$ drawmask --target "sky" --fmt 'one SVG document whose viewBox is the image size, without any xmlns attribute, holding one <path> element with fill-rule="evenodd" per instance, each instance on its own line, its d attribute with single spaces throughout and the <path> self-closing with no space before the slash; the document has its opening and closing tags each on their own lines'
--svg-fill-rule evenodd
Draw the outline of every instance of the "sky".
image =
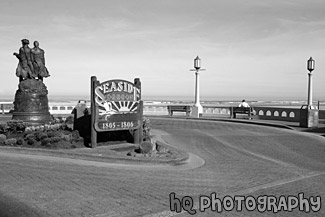
<svg viewBox="0 0 325 217">
<path fill-rule="evenodd" d="M 8 96 L 13 98 L 18 84 L 18 78 L 14 74 L 19 60 L 12 54 L 21 48 L 21 39 L 29 39 L 31 48 L 34 40 L 39 41 L 40 47 L 45 51 L 46 65 L 51 76 L 43 80 L 49 90 L 49 96 L 90 95 L 90 77 L 95 76 L 102 82 L 113 79 L 122 79 L 132 81 L 136 78 L 142 79 L 142 96 L 186 96 L 194 98 L 195 82 L 195 74 L 192 70 L 194 57 L 199 56 L 201 60 L 201 67 L 207 70 L 200 72 L 200 96 L 216 100 L 234 99 L 259 100 L 307 100 L 308 74 L 305 63 L 312 56 L 315 61 L 315 69 L 313 73 L 313 100 L 325 101 L 325 0 L 206 0 L 202 1 L 192 0 L 55 0 L 1 0 L 0 5 L 0 74 L 0 97 Z"/>
</svg>

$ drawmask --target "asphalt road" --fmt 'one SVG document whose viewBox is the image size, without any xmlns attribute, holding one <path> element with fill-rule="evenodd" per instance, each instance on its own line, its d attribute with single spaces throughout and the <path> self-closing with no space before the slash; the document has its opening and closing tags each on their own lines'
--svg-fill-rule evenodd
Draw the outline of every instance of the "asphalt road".
<svg viewBox="0 0 325 217">
<path fill-rule="evenodd" d="M 170 211 L 170 205 L 169 196 L 173 191 L 178 199 L 188 195 L 193 198 L 194 208 L 199 208 L 199 196 L 208 196 L 214 193 L 220 198 L 237 195 L 257 197 L 266 195 L 277 198 L 290 195 L 296 196 L 300 193 L 304 193 L 304 198 L 320 196 L 322 200 L 319 212 L 310 211 L 307 213 L 296 208 L 291 212 L 281 210 L 275 214 L 271 210 L 261 213 L 256 210 L 250 211 L 244 209 L 240 212 L 235 210 L 229 211 L 224 210 L 220 213 L 207 209 L 204 213 L 196 209 L 196 216 L 325 216 L 324 200 L 325 196 L 325 141 L 323 137 L 297 132 L 290 130 L 236 123 L 229 123 L 214 121 L 182 120 L 166 118 L 150 118 L 155 133 L 160 135 L 167 143 L 190 153 L 192 161 L 186 165 L 180 165 L 176 167 L 152 167 L 116 166 L 104 163 L 92 164 L 79 163 L 74 161 L 33 158 L 18 154 L 0 154 L 0 217 L 5 216 L 99 216 L 192 216 L 185 211 L 178 213 Z"/>
</svg>

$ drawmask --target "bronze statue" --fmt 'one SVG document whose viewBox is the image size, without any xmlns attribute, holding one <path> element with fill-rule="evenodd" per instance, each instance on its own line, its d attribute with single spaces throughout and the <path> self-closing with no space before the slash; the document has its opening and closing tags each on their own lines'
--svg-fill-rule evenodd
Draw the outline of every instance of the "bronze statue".
<svg viewBox="0 0 325 217">
<path fill-rule="evenodd" d="M 43 77 L 48 77 L 50 76 L 48 71 L 46 67 L 45 66 L 45 60 L 44 53 L 45 53 L 43 49 L 39 48 L 39 43 L 38 41 L 34 41 L 34 47 L 31 51 L 31 57 L 33 65 L 35 75 L 37 75 L 38 79 L 43 80 Z"/>
<path fill-rule="evenodd" d="M 22 39 L 22 46 L 19 50 L 19 55 L 18 53 L 14 53 L 14 54 L 19 60 L 18 67 L 17 65 L 16 74 L 18 78 L 19 76 L 19 82 L 29 79 L 34 79 L 38 78 L 38 79 L 43 81 L 44 76 L 45 77 L 49 77 L 50 76 L 48 71 L 46 67 L 45 66 L 45 59 L 44 55 L 45 53 L 43 49 L 39 48 L 39 42 L 37 41 L 34 42 L 34 48 L 31 49 L 28 45 L 29 45 L 29 40 L 25 39 Z"/>
<path fill-rule="evenodd" d="M 22 39 L 22 46 L 19 50 L 19 54 L 17 53 L 13 53 L 19 60 L 19 62 L 16 70 L 16 74 L 20 79 L 20 81 L 25 80 L 29 78 L 35 78 L 35 76 L 33 66 L 31 59 L 31 50 L 28 45 L 29 45 L 29 40 L 25 39 Z"/>
<path fill-rule="evenodd" d="M 26 122 L 30 122 L 34 124 L 45 123 L 49 123 L 52 119 L 51 115 L 49 112 L 48 99 L 47 95 L 48 95 L 47 87 L 43 82 L 43 78 L 50 76 L 45 66 L 44 50 L 39 47 L 39 43 L 35 40 L 33 49 L 29 48 L 29 42 L 26 38 L 22 40 L 22 46 L 19 50 L 19 54 L 14 52 L 14 55 L 18 58 L 19 62 L 16 70 L 16 74 L 19 78 L 18 88 L 15 94 L 14 107 L 14 111 L 11 119 L 17 119 L 22 120 Z"/>
</svg>

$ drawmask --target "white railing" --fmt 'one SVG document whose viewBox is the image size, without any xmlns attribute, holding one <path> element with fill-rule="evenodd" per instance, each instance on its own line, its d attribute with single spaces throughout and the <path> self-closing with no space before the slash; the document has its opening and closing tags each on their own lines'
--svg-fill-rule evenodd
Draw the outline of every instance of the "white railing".
<svg viewBox="0 0 325 217">
<path fill-rule="evenodd" d="M 287 121 L 299 122 L 300 116 L 300 108 L 269 107 L 265 106 L 257 106 L 253 108 L 255 112 L 254 119 L 274 120 Z M 203 116 L 229 117 L 231 117 L 231 108 L 233 107 L 227 106 L 223 106 L 203 105 Z M 143 111 L 144 115 L 168 115 L 167 104 L 144 104 Z M 67 115 L 71 114 L 75 106 L 70 104 L 70 105 L 63 104 L 59 105 L 52 105 L 50 104 L 49 108 L 49 112 L 54 115 Z M 13 104 L 5 102 L 0 102 L 1 110 L 1 114 L 8 113 L 13 109 Z M 325 119 L 325 110 L 319 110 L 319 119 Z M 175 112 L 176 116 L 179 113 Z M 86 107 L 89 107 L 88 103 Z"/>
<path fill-rule="evenodd" d="M 258 118 L 260 119 L 269 120 L 275 120 L 286 121 L 299 122 L 300 120 L 300 109 L 296 108 L 291 108 L 273 107 L 254 107 L 254 109 Z"/>
<path fill-rule="evenodd" d="M 0 110 L 1 114 L 9 113 L 10 111 L 14 109 L 14 106 L 12 102 L 0 102 Z"/>
<path fill-rule="evenodd" d="M 52 114 L 72 114 L 72 112 L 74 108 L 74 106 L 68 105 L 70 106 L 62 105 L 51 105 L 53 106 L 49 106 L 49 112 Z"/>
<path fill-rule="evenodd" d="M 219 106 L 207 105 L 203 105 L 203 117 L 204 115 L 204 114 L 217 115 L 224 115 L 222 116 L 226 115 L 230 117 L 231 113 L 231 107 L 229 106 Z"/>
<path fill-rule="evenodd" d="M 300 109 L 298 108 L 271 107 L 263 106 L 254 106 L 253 109 L 255 114 L 253 119 L 274 120 L 284 121 L 299 122 L 300 120 Z M 231 111 L 233 107 L 229 106 L 223 106 L 203 105 L 203 116 L 227 117 L 231 118 Z M 167 105 L 144 105 L 143 111 L 144 115 L 168 115 Z M 319 110 L 319 119 L 325 119 L 325 110 Z"/>
<path fill-rule="evenodd" d="M 75 106 L 69 105 L 50 105 L 49 108 L 49 112 L 52 114 L 71 114 Z M 3 114 L 9 113 L 13 111 L 14 110 L 14 106 L 13 103 L 7 102 L 0 102 L 0 113 Z"/>
</svg>

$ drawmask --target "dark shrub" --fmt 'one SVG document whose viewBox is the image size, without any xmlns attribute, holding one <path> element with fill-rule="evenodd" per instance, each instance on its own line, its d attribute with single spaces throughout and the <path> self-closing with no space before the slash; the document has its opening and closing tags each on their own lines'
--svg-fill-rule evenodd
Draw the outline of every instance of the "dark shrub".
<svg viewBox="0 0 325 217">
<path fill-rule="evenodd" d="M 4 142 L 7 138 L 7 136 L 3 134 L 0 134 L 0 142 Z"/>
<path fill-rule="evenodd" d="M 72 142 L 72 135 L 70 134 L 66 135 L 63 135 L 61 136 L 62 140 L 69 142 Z"/>
<path fill-rule="evenodd" d="M 66 124 L 73 124 L 74 119 L 73 116 L 68 116 L 65 121 Z"/>
<path fill-rule="evenodd" d="M 26 143 L 25 140 L 22 138 L 18 138 L 16 144 L 20 146 L 26 145 L 24 144 Z"/>
<path fill-rule="evenodd" d="M 63 123 L 64 122 L 62 117 L 57 117 L 57 122 L 59 123 Z"/>
<path fill-rule="evenodd" d="M 17 121 L 18 120 L 11 120 L 7 122 L 8 127 L 10 131 L 12 131 L 16 129 Z"/>
<path fill-rule="evenodd" d="M 61 133 L 57 131 L 49 131 L 48 130 L 47 135 L 49 138 L 56 137 L 60 137 L 61 135 Z"/>
<path fill-rule="evenodd" d="M 24 132 L 27 124 L 22 121 L 18 122 L 17 121 L 16 130 L 18 132 Z"/>
<path fill-rule="evenodd" d="M 35 135 L 31 133 L 32 134 L 27 134 L 26 137 L 26 139 L 25 139 L 28 145 L 33 145 L 37 142 L 35 138 Z"/>
<path fill-rule="evenodd" d="M 16 145 L 17 139 L 13 138 L 12 138 L 5 140 L 5 143 L 4 141 L 5 145 L 12 145 L 10 146 L 15 145 Z"/>
<path fill-rule="evenodd" d="M 61 137 L 55 136 L 56 137 L 52 137 L 50 140 L 51 143 L 55 143 L 61 141 Z"/>
<path fill-rule="evenodd" d="M 52 148 L 52 144 L 50 143 L 46 143 L 48 144 L 44 145 L 44 147 L 48 148 Z"/>
<path fill-rule="evenodd" d="M 56 132 L 54 131 L 48 131 L 47 134 L 48 138 L 54 137 Z"/>
<path fill-rule="evenodd" d="M 30 134 L 25 134 L 25 139 L 27 140 L 29 138 L 34 138 L 35 140 L 35 134 L 33 133 L 28 133 Z"/>
<path fill-rule="evenodd" d="M 43 132 L 36 132 L 35 134 L 35 138 L 37 141 L 41 141 L 43 138 L 47 138 L 48 137 L 47 133 Z"/>
<path fill-rule="evenodd" d="M 25 123 L 21 120 L 11 120 L 7 122 L 8 128 L 9 126 L 9 131 L 18 132 L 22 132 L 24 131 L 26 127 L 26 123 Z"/>
<path fill-rule="evenodd" d="M 37 142 L 34 138 L 30 137 L 27 141 L 28 146 L 29 145 L 33 145 L 37 143 Z"/>
<path fill-rule="evenodd" d="M 71 132 L 73 142 L 74 141 L 78 141 L 80 139 L 80 135 L 78 130 L 75 130 Z"/>
<path fill-rule="evenodd" d="M 62 123 L 61 122 L 60 127 L 59 129 L 63 130 L 67 130 L 68 128 L 67 124 L 66 123 Z"/>
<path fill-rule="evenodd" d="M 41 141 L 41 146 L 48 146 L 46 145 L 50 144 L 51 140 L 51 138 L 43 138 Z"/>
<path fill-rule="evenodd" d="M 3 122 L 1 122 L 0 125 L 0 133 L 3 134 L 7 133 L 9 129 L 9 127 L 7 123 Z"/>
</svg>

